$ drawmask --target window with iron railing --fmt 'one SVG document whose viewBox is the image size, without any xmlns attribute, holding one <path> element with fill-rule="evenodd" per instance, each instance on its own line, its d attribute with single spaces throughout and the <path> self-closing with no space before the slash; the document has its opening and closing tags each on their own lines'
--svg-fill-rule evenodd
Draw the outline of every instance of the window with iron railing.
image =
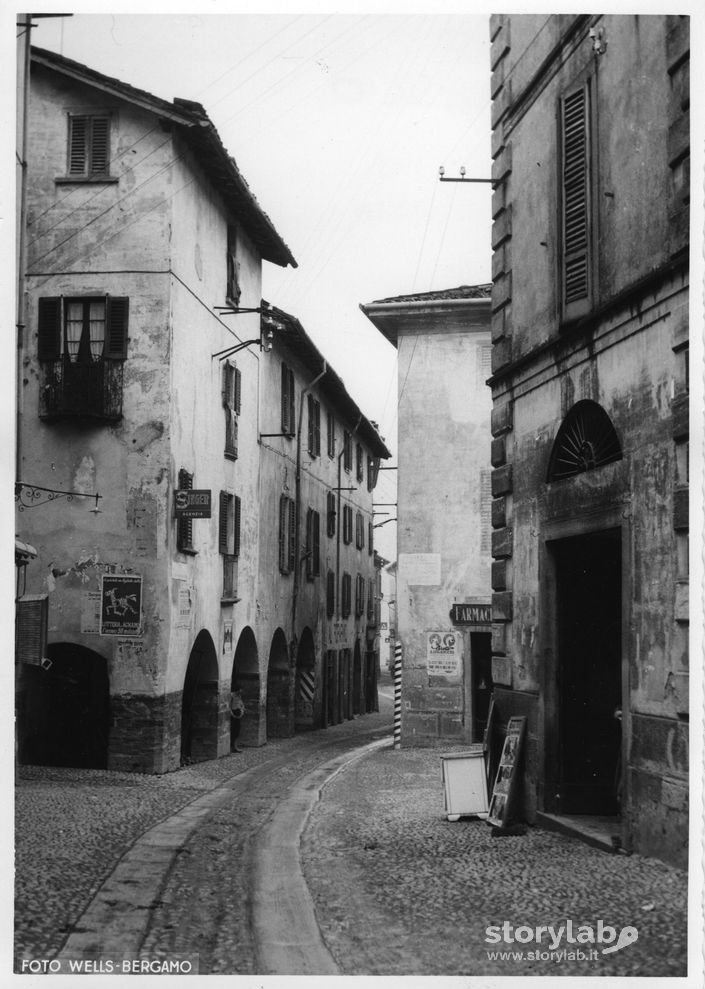
<svg viewBox="0 0 705 989">
<path fill-rule="evenodd" d="M 38 357 L 40 368 L 40 417 L 44 419 L 72 418 L 92 418 L 114 421 L 122 418 L 123 382 L 123 367 L 127 352 L 129 301 L 127 297 L 103 296 L 83 297 L 43 297 L 38 300 Z"/>
</svg>

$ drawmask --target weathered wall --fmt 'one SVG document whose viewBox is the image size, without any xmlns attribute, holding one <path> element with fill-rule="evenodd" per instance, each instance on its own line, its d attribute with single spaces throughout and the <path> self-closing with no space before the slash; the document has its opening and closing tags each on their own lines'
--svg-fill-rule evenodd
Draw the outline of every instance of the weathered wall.
<svg viewBox="0 0 705 989">
<path fill-rule="evenodd" d="M 493 390 L 493 669 L 502 720 L 515 713 L 530 718 L 524 806 L 529 816 L 555 801 L 557 632 L 556 597 L 551 540 L 611 528 L 620 532 L 622 567 L 622 726 L 625 785 L 622 801 L 624 841 L 636 849 L 684 864 L 687 859 L 687 723 L 688 719 L 687 600 L 687 396 L 688 266 L 678 255 L 687 245 L 687 199 L 682 178 L 688 171 L 688 43 L 686 18 L 626 16 L 582 17 L 560 16 L 492 17 L 493 173 Z M 557 107 L 559 98 L 570 85 L 590 75 L 593 101 L 592 198 L 595 239 L 595 292 L 591 308 L 580 322 L 561 327 L 558 278 L 560 251 Z M 575 402 L 587 399 L 598 403 L 611 419 L 622 449 L 622 460 L 565 480 L 547 483 L 549 458 L 558 429 Z M 608 46 L 594 55 L 589 28 Z"/>
<path fill-rule="evenodd" d="M 486 362 L 490 341 L 486 315 L 460 328 L 435 326 L 440 317 L 399 335 L 400 422 L 405 426 L 399 431 L 398 526 L 398 567 L 397 584 L 398 630 L 403 646 L 402 744 L 427 745 L 443 739 L 471 740 L 474 732 L 469 705 L 470 637 L 454 627 L 449 616 L 453 602 L 476 601 L 490 603 L 489 489 L 490 471 L 490 393 L 485 383 L 489 370 Z M 427 662 L 428 634 L 435 632 L 455 634 L 457 654 L 454 674 L 450 676 L 429 675 Z M 419 553 L 438 571 L 428 577 L 419 573 Z"/>
</svg>

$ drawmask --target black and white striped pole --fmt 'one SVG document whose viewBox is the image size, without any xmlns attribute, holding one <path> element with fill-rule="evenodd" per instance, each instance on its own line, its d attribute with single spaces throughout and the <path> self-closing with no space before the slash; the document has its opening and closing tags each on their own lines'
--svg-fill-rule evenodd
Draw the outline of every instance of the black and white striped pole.
<svg viewBox="0 0 705 989">
<path fill-rule="evenodd" d="M 397 749 L 401 747 L 401 690 L 402 668 L 402 644 L 398 639 L 395 643 L 394 674 L 394 709 L 393 748 Z"/>
</svg>

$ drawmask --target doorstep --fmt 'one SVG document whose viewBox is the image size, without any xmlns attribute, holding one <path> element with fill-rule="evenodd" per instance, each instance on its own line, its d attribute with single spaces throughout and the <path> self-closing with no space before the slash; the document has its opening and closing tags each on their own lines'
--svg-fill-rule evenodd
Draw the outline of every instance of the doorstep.
<svg viewBox="0 0 705 989">
<path fill-rule="evenodd" d="M 575 815 L 559 815 L 542 812 L 536 812 L 536 824 L 548 830 L 555 831 L 578 839 L 597 848 L 613 853 L 621 850 L 621 817 L 615 816 Z"/>
</svg>

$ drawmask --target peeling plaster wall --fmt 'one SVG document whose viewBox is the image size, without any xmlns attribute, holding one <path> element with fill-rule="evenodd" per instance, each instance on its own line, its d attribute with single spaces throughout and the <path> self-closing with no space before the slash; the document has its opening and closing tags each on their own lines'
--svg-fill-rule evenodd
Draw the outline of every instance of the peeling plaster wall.
<svg viewBox="0 0 705 989">
<path fill-rule="evenodd" d="M 490 371 L 482 356 L 490 344 L 487 310 L 483 319 L 458 328 L 436 326 L 435 321 L 399 331 L 399 388 L 398 569 L 397 582 L 398 632 L 403 648 L 402 713 L 402 744 L 427 745 L 450 738 L 470 742 L 474 735 L 470 707 L 471 665 L 469 629 L 454 628 L 450 618 L 451 605 L 469 601 L 489 603 L 491 594 L 489 529 L 490 427 L 491 394 L 485 383 Z M 456 674 L 450 677 L 428 675 L 427 655 L 429 632 L 456 632 L 458 661 Z M 423 576 L 419 555 L 437 568 L 437 575 Z"/>
</svg>

